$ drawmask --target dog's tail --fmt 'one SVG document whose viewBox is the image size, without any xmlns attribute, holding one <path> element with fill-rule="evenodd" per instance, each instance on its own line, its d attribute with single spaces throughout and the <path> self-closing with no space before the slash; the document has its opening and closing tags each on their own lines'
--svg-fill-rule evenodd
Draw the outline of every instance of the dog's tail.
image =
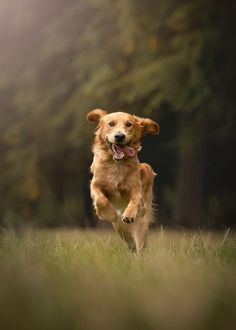
<svg viewBox="0 0 236 330">
<path fill-rule="evenodd" d="M 143 186 L 144 197 L 145 201 L 146 213 L 148 220 L 149 223 L 154 222 L 155 212 L 156 214 L 153 200 L 153 185 L 154 179 L 157 174 L 155 173 L 150 165 L 146 163 L 141 163 L 140 166 L 141 166 L 140 171 L 141 179 Z"/>
</svg>

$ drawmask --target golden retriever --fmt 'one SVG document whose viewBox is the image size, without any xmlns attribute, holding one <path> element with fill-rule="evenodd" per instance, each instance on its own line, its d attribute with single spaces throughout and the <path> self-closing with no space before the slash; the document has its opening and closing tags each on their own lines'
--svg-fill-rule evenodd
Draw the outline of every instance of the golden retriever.
<svg viewBox="0 0 236 330">
<path fill-rule="evenodd" d="M 159 125 L 150 119 L 138 117 L 125 112 L 115 112 L 107 114 L 106 110 L 96 109 L 87 114 L 87 120 L 92 123 L 97 123 L 97 127 L 93 147 L 94 158 L 91 166 L 91 171 L 93 175 L 90 186 L 91 190 L 91 195 L 98 219 L 111 221 L 114 228 L 127 243 L 130 251 L 140 251 L 145 247 L 147 239 L 148 229 L 152 214 L 152 197 L 153 182 L 155 174 L 150 165 L 144 163 L 140 163 L 137 155 L 141 148 L 140 143 L 141 138 L 146 134 L 159 134 Z"/>
</svg>

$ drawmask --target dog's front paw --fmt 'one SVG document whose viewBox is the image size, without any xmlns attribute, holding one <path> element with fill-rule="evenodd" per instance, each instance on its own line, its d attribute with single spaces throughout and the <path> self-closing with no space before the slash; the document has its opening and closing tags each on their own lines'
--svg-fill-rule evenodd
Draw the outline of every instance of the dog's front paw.
<svg viewBox="0 0 236 330">
<path fill-rule="evenodd" d="M 125 223 L 129 224 L 134 222 L 137 216 L 138 210 L 136 209 L 131 209 L 133 210 L 126 209 L 122 215 L 121 220 Z"/>
<path fill-rule="evenodd" d="M 122 218 L 121 218 L 123 222 L 128 223 L 126 224 L 133 223 L 134 222 L 134 218 L 132 217 L 122 216 Z"/>
</svg>

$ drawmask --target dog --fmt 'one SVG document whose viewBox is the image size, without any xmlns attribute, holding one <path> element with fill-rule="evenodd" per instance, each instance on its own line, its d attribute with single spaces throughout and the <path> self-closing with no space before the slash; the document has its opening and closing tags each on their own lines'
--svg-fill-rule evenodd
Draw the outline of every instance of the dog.
<svg viewBox="0 0 236 330">
<path fill-rule="evenodd" d="M 141 138 L 147 134 L 153 134 L 155 135 L 159 133 L 159 124 L 148 118 L 143 118 L 124 112 L 118 112 L 108 113 L 101 109 L 96 109 L 91 111 L 87 115 L 87 120 L 91 123 L 96 123 L 97 127 L 95 133 L 95 138 L 92 150 L 94 155 L 92 164 L 90 168 L 93 176 L 90 185 L 91 195 L 96 214 L 100 220 L 107 220 L 111 222 L 114 228 L 128 245 L 129 250 L 133 252 L 140 252 L 146 245 L 149 225 L 152 217 L 153 183 L 156 174 L 149 164 L 139 162 L 138 153 L 141 149 Z"/>
</svg>

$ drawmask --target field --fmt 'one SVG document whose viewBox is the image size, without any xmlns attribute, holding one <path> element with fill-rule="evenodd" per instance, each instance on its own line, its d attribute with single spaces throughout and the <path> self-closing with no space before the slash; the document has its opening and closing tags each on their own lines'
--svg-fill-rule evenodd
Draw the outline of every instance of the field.
<svg viewBox="0 0 236 330">
<path fill-rule="evenodd" d="M 28 230 L 17 234 L 12 231 L 2 231 L 0 237 L 0 330 L 28 329 L 32 330 L 43 329 L 111 329 L 148 329 L 184 329 L 188 330 L 203 329 L 236 329 L 236 235 L 228 231 L 223 233 L 201 232 L 173 232 L 165 230 L 151 231 L 148 248 L 140 255 L 128 253 L 125 244 L 111 231 L 87 231 L 69 230 L 47 231 Z"/>
</svg>

